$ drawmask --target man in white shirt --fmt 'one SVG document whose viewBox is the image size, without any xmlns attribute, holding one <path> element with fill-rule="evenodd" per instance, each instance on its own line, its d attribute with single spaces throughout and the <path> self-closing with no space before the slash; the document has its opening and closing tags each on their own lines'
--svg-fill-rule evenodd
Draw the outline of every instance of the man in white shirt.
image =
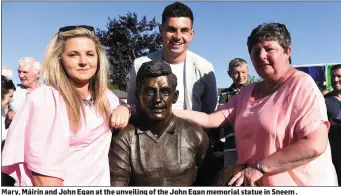
<svg viewBox="0 0 341 195">
<path fill-rule="evenodd" d="M 19 111 L 29 93 L 30 93 L 35 89 L 41 86 L 40 80 L 41 70 L 41 66 L 39 62 L 35 59 L 31 57 L 24 57 L 19 60 L 18 72 L 18 76 L 22 84 L 18 84 L 15 92 L 14 93 L 13 100 L 10 104 L 9 107 L 8 118 L 10 121 L 13 120 L 15 113 Z"/>
<path fill-rule="evenodd" d="M 216 109 L 217 101 L 217 95 L 216 80 L 213 67 L 211 63 L 198 55 L 188 50 L 188 46 L 194 34 L 193 25 L 193 14 L 190 8 L 182 3 L 176 2 L 167 6 L 164 10 L 162 16 L 162 24 L 159 28 L 163 43 L 163 49 L 145 56 L 135 59 L 134 64 L 132 68 L 128 85 L 128 95 L 127 104 L 136 104 L 135 86 L 136 74 L 141 65 L 145 62 L 153 60 L 162 60 L 166 63 L 171 65 L 172 71 L 178 78 L 178 84 L 177 89 L 179 92 L 179 99 L 172 109 L 183 109 L 199 111 L 207 113 L 211 113 Z"/>
<path fill-rule="evenodd" d="M 172 72 L 178 77 L 178 85 L 176 89 L 179 93 L 178 100 L 173 106 L 173 110 L 178 109 L 194 110 L 207 113 L 208 114 L 214 112 L 216 108 L 218 99 L 215 74 L 213 66 L 210 62 L 196 54 L 188 50 L 188 46 L 194 34 L 193 25 L 194 18 L 191 9 L 183 3 L 176 2 L 167 6 L 164 10 L 162 16 L 162 23 L 159 27 L 163 48 L 161 50 L 136 59 L 132 68 L 128 85 L 128 93 L 127 104 L 136 104 L 136 74 L 143 63 L 154 60 L 161 60 L 171 66 Z M 205 186 L 210 185 L 217 168 L 219 169 L 213 156 L 212 146 L 209 148 L 202 166 L 198 171 L 197 181 L 193 184 Z M 209 135 L 212 143 L 215 138 Z"/>
</svg>

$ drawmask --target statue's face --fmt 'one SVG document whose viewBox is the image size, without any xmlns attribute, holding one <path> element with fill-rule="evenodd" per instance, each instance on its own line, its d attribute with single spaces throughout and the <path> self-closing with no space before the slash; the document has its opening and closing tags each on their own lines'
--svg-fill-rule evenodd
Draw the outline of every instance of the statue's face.
<svg viewBox="0 0 341 195">
<path fill-rule="evenodd" d="M 159 76 L 161 77 L 150 78 L 144 79 L 139 91 L 138 97 L 141 111 L 151 120 L 166 120 L 170 119 L 172 112 L 171 108 L 173 103 L 175 103 L 178 97 L 178 91 L 172 88 L 171 77 L 169 76 Z"/>
</svg>

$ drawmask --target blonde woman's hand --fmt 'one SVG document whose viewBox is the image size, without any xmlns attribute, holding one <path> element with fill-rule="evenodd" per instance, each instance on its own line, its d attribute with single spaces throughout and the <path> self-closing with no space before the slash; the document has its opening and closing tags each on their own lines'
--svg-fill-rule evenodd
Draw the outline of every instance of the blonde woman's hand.
<svg viewBox="0 0 341 195">
<path fill-rule="evenodd" d="M 112 111 L 110 118 L 110 128 L 119 129 L 126 127 L 129 121 L 131 114 L 131 109 L 129 105 L 127 104 L 122 104 L 120 105 Z"/>
</svg>

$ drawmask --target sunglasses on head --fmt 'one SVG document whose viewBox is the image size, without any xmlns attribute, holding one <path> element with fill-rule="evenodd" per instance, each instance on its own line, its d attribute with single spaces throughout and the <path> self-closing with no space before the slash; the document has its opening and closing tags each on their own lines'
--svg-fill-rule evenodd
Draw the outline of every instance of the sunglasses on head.
<svg viewBox="0 0 341 195">
<path fill-rule="evenodd" d="M 59 30 L 59 32 L 64 32 L 77 29 L 78 28 L 84 28 L 88 30 L 93 32 L 94 31 L 94 27 L 86 25 L 79 25 L 75 26 L 69 26 L 61 27 Z"/>
</svg>

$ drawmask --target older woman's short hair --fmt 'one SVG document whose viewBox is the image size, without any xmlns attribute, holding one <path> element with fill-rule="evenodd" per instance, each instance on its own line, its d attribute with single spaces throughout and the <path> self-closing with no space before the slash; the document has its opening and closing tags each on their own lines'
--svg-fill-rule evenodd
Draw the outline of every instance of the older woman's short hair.
<svg viewBox="0 0 341 195">
<path fill-rule="evenodd" d="M 280 23 L 264 23 L 254 28 L 247 40 L 247 44 L 249 53 L 251 53 L 251 50 L 254 45 L 260 42 L 265 41 L 277 41 L 286 52 L 288 48 L 291 44 L 291 36 L 285 25 Z M 291 56 L 289 59 L 289 63 L 291 63 Z"/>
<path fill-rule="evenodd" d="M 22 57 L 19 61 L 19 67 L 26 68 L 32 68 L 36 70 L 38 72 L 40 72 L 41 68 L 41 64 L 36 59 L 32 57 Z"/>
</svg>

